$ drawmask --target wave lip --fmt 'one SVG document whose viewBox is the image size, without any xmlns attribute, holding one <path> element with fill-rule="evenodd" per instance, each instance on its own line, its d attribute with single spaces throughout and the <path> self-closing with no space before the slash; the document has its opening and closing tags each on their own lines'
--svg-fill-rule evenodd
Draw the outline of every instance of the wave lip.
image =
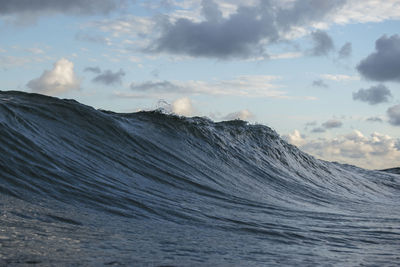
<svg viewBox="0 0 400 267">
<path fill-rule="evenodd" d="M 353 256 L 367 263 L 368 255 L 387 255 L 375 258 L 375 263 L 395 260 L 396 241 L 400 235 L 398 198 L 400 191 L 399 175 L 376 171 L 369 171 L 352 166 L 318 160 L 282 140 L 278 134 L 267 126 L 249 124 L 243 121 L 214 122 L 205 118 L 185 118 L 156 111 L 122 114 L 94 109 L 72 100 L 65 100 L 34 94 L 0 91 L 0 189 L 1 205 L 7 207 L 9 218 L 18 222 L 26 235 L 32 235 L 29 225 L 33 222 L 39 223 L 39 232 L 50 226 L 55 236 L 66 237 L 67 233 L 56 228 L 61 225 L 83 230 L 93 227 L 102 231 L 115 231 L 114 224 L 120 228 L 118 237 L 109 237 L 118 254 L 133 236 L 142 237 L 141 244 L 146 248 L 150 243 L 167 242 L 171 248 L 165 253 L 161 248 L 156 256 L 163 260 L 170 253 L 190 264 L 193 257 L 207 258 L 207 253 L 196 250 L 195 239 L 243 263 L 270 262 L 292 251 L 295 256 L 290 263 L 308 259 L 314 262 L 333 259 L 338 256 L 350 260 Z M 181 241 L 191 252 L 178 254 L 182 246 L 177 242 L 170 244 L 165 240 L 179 236 L 180 231 L 190 232 Z M 104 248 L 82 248 L 85 257 L 92 257 L 92 252 L 108 255 Z M 250 242 L 261 242 L 263 246 L 276 246 L 276 250 L 270 253 L 255 248 Z M 81 238 L 74 235 L 78 241 L 93 245 L 98 241 L 91 235 L 83 234 Z M 251 255 L 234 255 L 240 240 Z M 230 236 L 232 243 L 222 250 L 220 236 Z M 12 236 L 9 219 L 2 222 Z M 227 263 L 222 260 L 209 251 L 216 262 Z M 30 207 L 25 215 L 19 211 L 24 206 Z M 149 233 L 132 230 L 132 224 Z M 305 255 L 305 249 L 312 249 L 315 253 Z M 78 249 L 76 245 L 71 245 L 71 251 Z M 37 236 L 36 242 L 45 242 Z M 38 210 L 33 215 L 29 210 Z M 175 231 L 166 230 L 166 225 Z M 8 246 L 16 249 L 19 245 Z"/>
</svg>

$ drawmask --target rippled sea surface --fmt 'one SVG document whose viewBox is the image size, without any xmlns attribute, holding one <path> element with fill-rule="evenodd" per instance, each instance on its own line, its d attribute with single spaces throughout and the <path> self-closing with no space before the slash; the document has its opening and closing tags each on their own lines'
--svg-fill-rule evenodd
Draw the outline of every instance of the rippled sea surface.
<svg viewBox="0 0 400 267">
<path fill-rule="evenodd" d="M 282 140 L 277 133 L 264 125 L 251 125 L 241 121 L 214 122 L 205 118 L 185 118 L 165 114 L 159 111 L 121 114 L 94 109 L 72 100 L 64 100 L 33 94 L 0 91 L 0 265 L 19 266 L 35 264 L 45 266 L 75 265 L 193 266 L 338 265 L 394 266 L 400 263 L 400 175 L 385 172 L 365 170 L 352 166 L 318 160 Z"/>
</svg>

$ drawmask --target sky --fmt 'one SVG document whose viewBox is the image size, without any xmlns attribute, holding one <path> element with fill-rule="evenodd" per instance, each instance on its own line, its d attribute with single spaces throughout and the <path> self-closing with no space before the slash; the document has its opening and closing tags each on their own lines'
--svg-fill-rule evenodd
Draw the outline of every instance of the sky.
<svg viewBox="0 0 400 267">
<path fill-rule="evenodd" d="M 73 99 L 96 108 L 125 113 L 162 108 L 179 115 L 207 117 L 215 121 L 241 119 L 269 126 L 280 134 L 284 139 L 317 158 L 351 164 L 370 169 L 380 169 L 400 166 L 400 0 L 210 0 L 156 0 L 152 1 L 126 0 L 43 0 L 39 1 L 17 0 L 0 0 L 0 91 L 17 90 Z"/>
</svg>

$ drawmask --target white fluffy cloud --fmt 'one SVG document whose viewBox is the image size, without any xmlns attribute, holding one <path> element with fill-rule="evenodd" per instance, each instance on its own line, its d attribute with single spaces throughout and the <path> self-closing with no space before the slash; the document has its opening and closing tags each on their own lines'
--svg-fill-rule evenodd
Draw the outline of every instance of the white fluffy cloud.
<svg viewBox="0 0 400 267">
<path fill-rule="evenodd" d="M 304 136 L 297 130 L 285 137 L 288 142 L 297 146 L 304 151 L 321 159 L 331 161 L 335 161 L 343 163 L 347 163 L 370 169 L 381 169 L 393 167 L 400 162 L 400 151 L 398 145 L 399 140 L 388 135 L 381 134 L 376 132 L 371 134 L 370 136 L 364 136 L 360 131 L 356 130 L 348 134 L 339 136 L 332 139 L 322 138 L 311 140 Z"/>
<path fill-rule="evenodd" d="M 45 70 L 41 76 L 28 82 L 27 85 L 32 91 L 44 94 L 51 95 L 58 95 L 66 92 L 71 90 L 80 89 L 80 81 L 77 77 L 74 71 L 74 64 L 70 61 L 64 58 L 63 58 L 55 62 L 52 70 Z"/>
<path fill-rule="evenodd" d="M 240 111 L 231 113 L 223 117 L 224 120 L 234 120 L 238 119 L 246 121 L 254 118 L 254 114 L 249 111 L 250 110 L 245 109 Z"/>
<path fill-rule="evenodd" d="M 194 112 L 194 109 L 192 103 L 190 99 L 186 97 L 185 97 L 175 100 L 172 104 L 172 112 L 178 115 L 187 116 L 192 116 Z"/>
</svg>

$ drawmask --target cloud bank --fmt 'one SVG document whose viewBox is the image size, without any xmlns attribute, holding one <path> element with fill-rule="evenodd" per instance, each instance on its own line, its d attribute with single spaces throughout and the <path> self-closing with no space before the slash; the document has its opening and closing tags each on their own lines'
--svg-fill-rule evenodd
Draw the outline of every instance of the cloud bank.
<svg viewBox="0 0 400 267">
<path fill-rule="evenodd" d="M 326 160 L 354 164 L 354 165 L 370 169 L 381 169 L 395 167 L 396 162 L 400 162 L 400 150 L 397 148 L 400 140 L 386 135 L 375 132 L 368 137 L 363 135 L 360 131 L 356 130 L 348 134 L 342 135 L 332 139 L 320 138 L 315 140 L 309 139 L 296 130 L 294 132 L 286 136 L 285 139 L 292 144 L 296 145 L 304 151 L 319 158 Z"/>
<path fill-rule="evenodd" d="M 321 1 L 317 0 L 307 0 L 291 2 L 287 5 L 281 6 L 275 1 L 261 1 L 252 6 L 238 6 L 236 11 L 227 16 L 222 16 L 219 5 L 211 0 L 202 0 L 202 13 L 204 20 L 198 21 L 187 18 L 179 18 L 175 20 L 165 15 L 158 23 L 161 33 L 146 50 L 147 52 L 160 53 L 164 52 L 179 55 L 187 55 L 195 57 L 205 57 L 222 59 L 237 58 L 248 58 L 254 56 L 266 55 L 265 45 L 288 39 L 286 35 L 296 27 L 308 26 L 313 23 L 321 20 L 344 5 L 344 0 Z M 332 41 L 328 35 L 321 31 L 317 31 L 312 35 L 316 45 L 313 51 L 315 55 L 324 55 L 332 49 L 333 45 Z"/>
</svg>

